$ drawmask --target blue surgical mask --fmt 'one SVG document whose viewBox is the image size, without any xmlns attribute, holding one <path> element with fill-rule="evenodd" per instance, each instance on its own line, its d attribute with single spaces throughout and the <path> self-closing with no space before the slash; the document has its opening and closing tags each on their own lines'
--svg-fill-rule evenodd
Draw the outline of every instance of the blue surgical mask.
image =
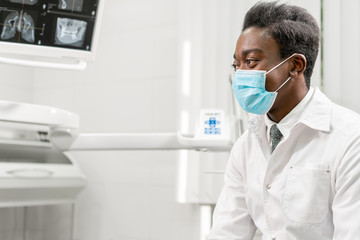
<svg viewBox="0 0 360 240">
<path fill-rule="evenodd" d="M 273 92 L 268 92 L 265 87 L 266 75 L 272 71 L 291 58 L 294 54 L 289 57 L 277 65 L 267 72 L 262 70 L 237 70 L 235 73 L 234 82 L 233 80 L 232 88 L 237 100 L 242 108 L 247 112 L 261 115 L 267 113 L 271 108 L 275 100 L 279 90 L 292 78 L 290 77 L 277 89 Z"/>
</svg>

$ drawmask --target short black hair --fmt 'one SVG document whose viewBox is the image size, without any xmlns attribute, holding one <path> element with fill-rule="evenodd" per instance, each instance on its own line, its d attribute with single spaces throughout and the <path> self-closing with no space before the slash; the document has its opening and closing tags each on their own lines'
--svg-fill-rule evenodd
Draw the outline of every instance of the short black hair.
<svg viewBox="0 0 360 240">
<path fill-rule="evenodd" d="M 307 87 L 310 87 L 310 81 L 314 66 L 319 50 L 319 45 L 320 31 L 316 20 L 308 13 L 306 9 L 296 6 L 284 4 L 279 4 L 277 0 L 274 2 L 259 2 L 252 7 L 247 13 L 244 20 L 242 31 L 250 27 L 254 27 L 265 28 L 268 34 L 278 43 L 280 51 L 280 56 L 283 58 L 287 57 L 295 53 L 301 53 L 307 58 L 307 65 L 304 74 Z"/>
</svg>

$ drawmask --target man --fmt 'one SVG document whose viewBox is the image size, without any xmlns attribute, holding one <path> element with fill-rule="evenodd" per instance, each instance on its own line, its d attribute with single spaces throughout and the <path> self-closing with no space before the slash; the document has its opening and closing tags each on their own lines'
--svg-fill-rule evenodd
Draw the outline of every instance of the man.
<svg viewBox="0 0 360 240">
<path fill-rule="evenodd" d="M 244 110 L 256 114 L 249 122 L 249 128 L 235 144 L 231 152 L 224 179 L 225 183 L 214 212 L 213 226 L 208 239 L 214 240 L 252 240 L 257 228 L 262 234 L 262 239 L 295 240 L 349 240 L 360 239 L 360 118 L 358 114 L 332 103 L 320 90 L 310 87 L 310 80 L 319 48 L 319 29 L 315 20 L 305 9 L 275 2 L 257 4 L 248 11 L 244 20 L 243 30 L 237 42 L 234 58 L 235 75 L 233 89 L 239 103 Z"/>
</svg>

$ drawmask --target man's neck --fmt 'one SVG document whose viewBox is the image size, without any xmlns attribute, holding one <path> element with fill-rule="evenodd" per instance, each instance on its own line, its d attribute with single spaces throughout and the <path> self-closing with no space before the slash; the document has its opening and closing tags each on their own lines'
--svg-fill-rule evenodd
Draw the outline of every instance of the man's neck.
<svg viewBox="0 0 360 240">
<path fill-rule="evenodd" d="M 302 100 L 306 95 L 309 90 L 310 89 L 306 87 L 299 91 L 293 92 L 290 99 L 291 99 L 287 104 L 283 104 L 279 109 L 275 109 L 268 112 L 267 114 L 270 119 L 271 120 L 276 123 L 278 123 L 296 107 Z"/>
</svg>

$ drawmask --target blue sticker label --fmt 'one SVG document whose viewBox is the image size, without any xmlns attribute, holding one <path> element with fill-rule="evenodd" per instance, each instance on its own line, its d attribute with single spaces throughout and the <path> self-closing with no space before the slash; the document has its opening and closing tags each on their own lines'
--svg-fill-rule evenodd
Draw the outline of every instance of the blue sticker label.
<svg viewBox="0 0 360 240">
<path fill-rule="evenodd" d="M 216 127 L 219 123 L 220 125 L 220 121 L 217 121 L 215 117 L 210 117 L 209 120 L 205 121 L 204 123 L 210 127 L 204 128 L 204 134 L 207 135 L 220 135 L 221 133 L 221 129 Z"/>
</svg>

